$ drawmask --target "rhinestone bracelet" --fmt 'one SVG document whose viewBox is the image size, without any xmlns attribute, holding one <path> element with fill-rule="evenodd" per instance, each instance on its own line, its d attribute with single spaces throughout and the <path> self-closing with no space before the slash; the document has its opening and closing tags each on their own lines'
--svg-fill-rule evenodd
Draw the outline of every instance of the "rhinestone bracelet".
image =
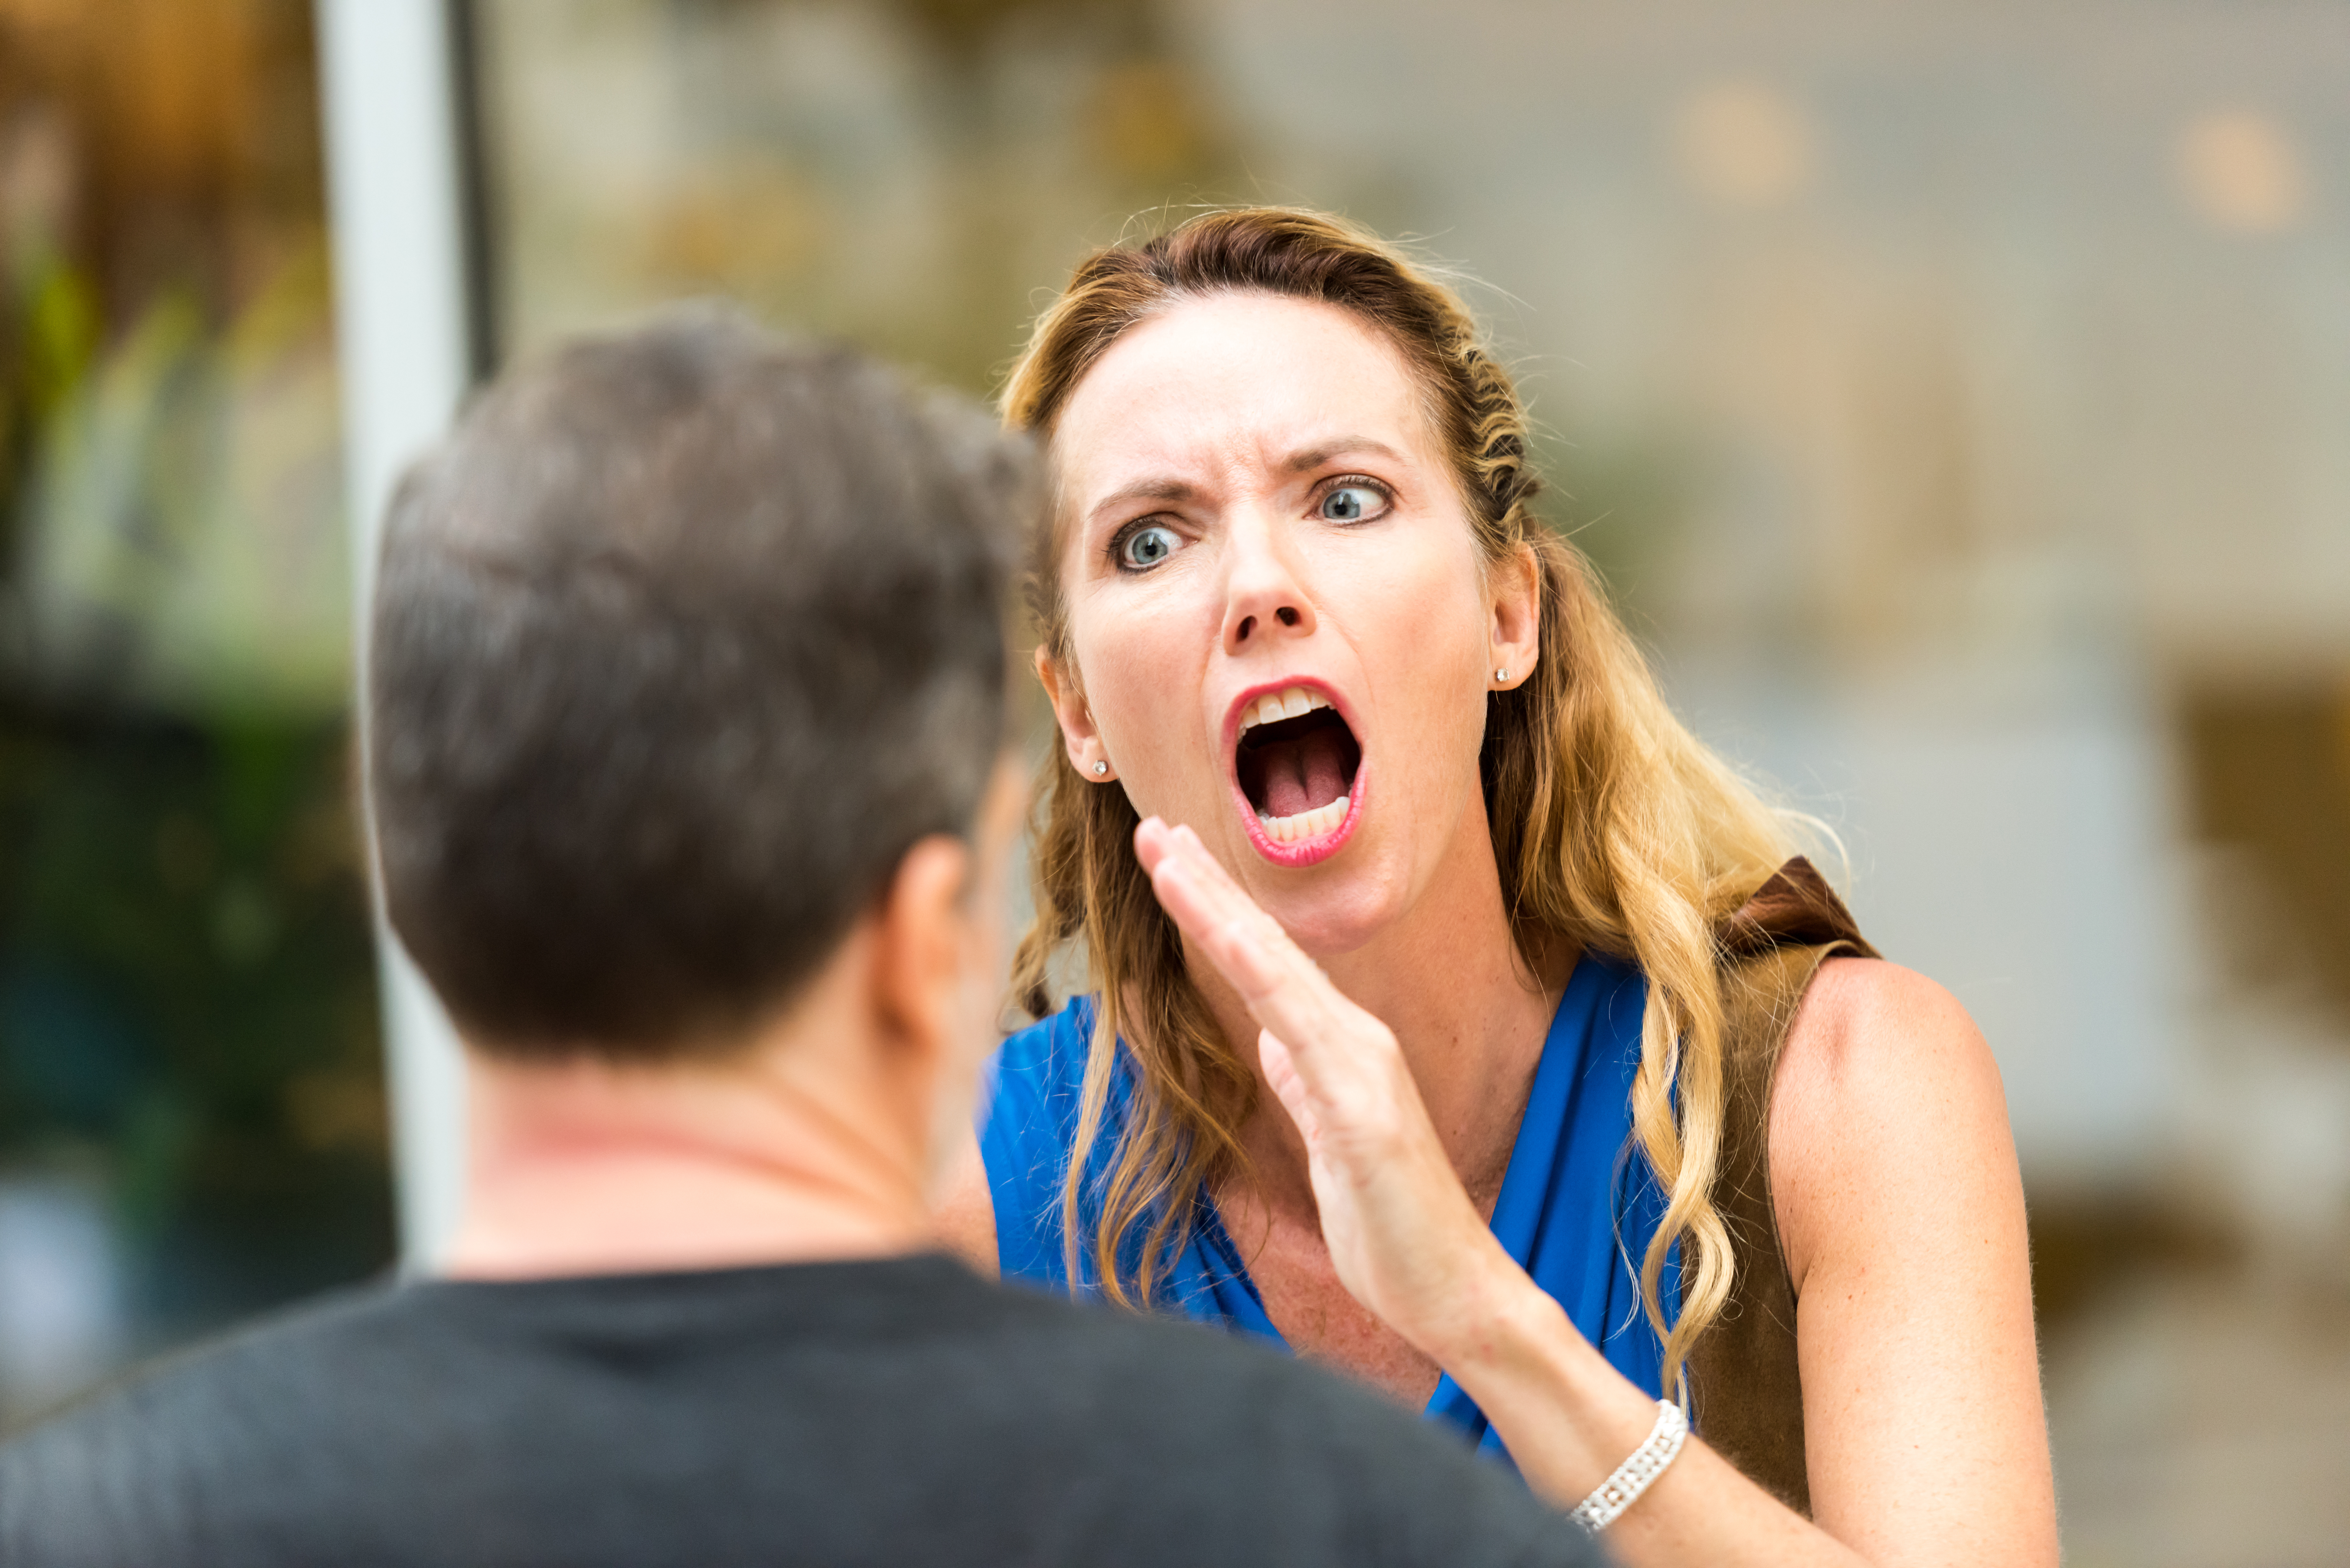
<svg viewBox="0 0 2350 1568">
<path fill-rule="evenodd" d="M 1689 1424 L 1678 1406 L 1669 1400 L 1659 1400 L 1658 1418 L 1648 1436 L 1598 1488 L 1571 1511 L 1570 1518 L 1594 1534 L 1605 1529 L 1635 1502 L 1677 1457 L 1689 1435 Z"/>
</svg>

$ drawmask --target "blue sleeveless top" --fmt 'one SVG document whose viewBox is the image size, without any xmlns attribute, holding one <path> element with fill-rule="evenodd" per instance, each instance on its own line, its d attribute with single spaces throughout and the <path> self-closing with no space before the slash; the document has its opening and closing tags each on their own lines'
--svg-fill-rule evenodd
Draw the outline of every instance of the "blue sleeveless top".
<svg viewBox="0 0 2350 1568">
<path fill-rule="evenodd" d="M 1576 964 L 1547 1035 L 1492 1221 L 1494 1236 L 1615 1367 L 1653 1397 L 1660 1396 L 1661 1345 L 1640 1305 L 1637 1269 L 1664 1214 L 1663 1196 L 1631 1139 L 1630 1093 L 1638 1066 L 1647 985 L 1640 972 L 1586 951 Z M 1061 1192 L 1074 1142 L 1094 1013 L 1091 999 L 1077 998 L 1060 1012 L 1007 1038 L 988 1068 L 979 1119 L 980 1143 L 991 1185 L 1002 1275 L 1085 1299 L 1102 1295 L 1095 1281 L 1069 1281 L 1061 1237 Z M 1160 1308 L 1284 1345 L 1211 1201 L 1203 1195 L 1159 1289 Z M 1121 1052 L 1087 1175 L 1091 1191 L 1106 1178 L 1135 1092 L 1130 1064 Z M 1474 1445 L 1507 1459 L 1482 1413 L 1448 1374 L 1441 1378 L 1426 1413 L 1459 1427 Z M 1660 1278 L 1660 1298 L 1671 1313 L 1679 1298 L 1677 1247 Z M 1121 1269 L 1139 1262 L 1143 1238 L 1139 1231 L 1120 1239 Z"/>
</svg>

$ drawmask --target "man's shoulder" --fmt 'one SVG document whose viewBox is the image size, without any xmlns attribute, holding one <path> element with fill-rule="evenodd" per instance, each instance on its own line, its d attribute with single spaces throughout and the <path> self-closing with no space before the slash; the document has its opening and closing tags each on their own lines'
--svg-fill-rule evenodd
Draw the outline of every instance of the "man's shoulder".
<svg viewBox="0 0 2350 1568">
<path fill-rule="evenodd" d="M 197 1523 L 184 1505 L 229 1477 L 259 1490 L 303 1459 L 301 1423 L 286 1419 L 332 1386 L 350 1349 L 394 1338 L 406 1308 L 395 1290 L 371 1285 L 324 1296 L 140 1369 L 0 1446 L 0 1562 L 36 1563 L 120 1561 L 123 1542 L 149 1542 L 154 1563 L 190 1560 Z"/>
<path fill-rule="evenodd" d="M 307 1380 L 317 1369 L 334 1364 L 354 1345 L 379 1343 L 400 1334 L 410 1313 L 400 1291 L 387 1283 L 342 1289 L 273 1313 L 135 1368 L 101 1386 L 0 1448 L 0 1464 L 15 1462 L 60 1443 L 132 1426 L 146 1428 L 180 1409 L 198 1413 L 224 1397 L 241 1401 L 289 1379 Z"/>
<path fill-rule="evenodd" d="M 942 1257 L 681 1279 L 611 1280 L 543 1289 L 442 1286 L 357 1293 L 285 1315 L 120 1387 L 0 1450 L 0 1562 L 34 1565 L 221 1561 L 438 1563 L 483 1532 L 519 1532 L 513 1561 L 617 1562 L 641 1544 L 709 1562 L 746 1560 L 786 1536 L 808 1545 L 811 1561 L 868 1561 L 885 1545 L 937 1560 L 1568 1564 L 1587 1560 L 1513 1476 L 1366 1391 L 1212 1327 L 1144 1319 L 983 1282 Z M 930 1500 L 911 1515 L 879 1502 L 897 1496 Z"/>
<path fill-rule="evenodd" d="M 354 1345 L 379 1343 L 400 1331 L 411 1305 L 389 1282 L 346 1288 L 282 1309 L 134 1369 L 95 1390 L 0 1449 L 0 1467 L 47 1455 L 49 1450 L 110 1438 L 126 1428 L 151 1432 L 182 1409 L 199 1416 L 224 1397 L 241 1402 L 290 1378 L 307 1380 L 316 1369 L 333 1364 Z"/>
<path fill-rule="evenodd" d="M 1040 1414 L 1057 1417 L 1093 1447 L 1097 1463 L 1126 1469 L 1134 1507 L 1159 1497 L 1191 1513 L 1195 1542 L 1208 1528 L 1206 1510 L 1220 1510 L 1243 1531 L 1251 1561 L 1596 1564 L 1579 1532 L 1533 1498 L 1515 1473 L 1473 1452 L 1453 1429 L 1418 1418 L 1367 1388 L 1220 1328 L 1173 1319 L 1154 1319 L 1034 1295 L 1005 1309 L 1021 1339 L 1033 1339 L 1027 1386 L 1047 1390 Z"/>
</svg>

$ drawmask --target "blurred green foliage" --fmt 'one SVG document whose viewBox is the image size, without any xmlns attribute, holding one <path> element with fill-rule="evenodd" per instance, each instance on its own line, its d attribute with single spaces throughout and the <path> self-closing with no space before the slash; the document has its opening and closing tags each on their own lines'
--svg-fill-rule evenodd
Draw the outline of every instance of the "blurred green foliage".
<svg viewBox="0 0 2350 1568">
<path fill-rule="evenodd" d="M 177 0 L 128 13 L 110 2 L 31 25 L 0 11 L 0 1185 L 63 1183 L 103 1206 L 119 1277 L 94 1286 L 95 1343 L 136 1355 L 386 1265 L 394 1245 L 373 939 L 354 813 L 346 716 L 348 582 L 308 5 L 301 0 Z M 0 1421 L 32 1413 L 5 1382 L 15 1352 L 0 1355 Z"/>
<path fill-rule="evenodd" d="M 174 1335 L 379 1265 L 391 1251 L 371 940 L 347 801 L 344 735 L 340 724 L 244 722 L 206 728 L 179 721 L 8 706 L 0 707 L 0 1159 L 13 1166 L 84 1172 L 103 1181 L 119 1216 L 135 1327 L 145 1340 Z"/>
</svg>

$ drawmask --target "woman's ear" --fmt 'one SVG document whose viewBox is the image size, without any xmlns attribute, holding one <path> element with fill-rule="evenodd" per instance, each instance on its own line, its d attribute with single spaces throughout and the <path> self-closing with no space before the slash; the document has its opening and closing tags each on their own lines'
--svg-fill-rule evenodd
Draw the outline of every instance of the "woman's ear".
<svg viewBox="0 0 2350 1568">
<path fill-rule="evenodd" d="M 1035 654 L 1036 673 L 1052 705 L 1067 755 L 1078 773 L 1092 781 L 1102 781 L 1114 776 L 1096 722 L 1071 672 L 1063 670 L 1045 646 L 1039 646 Z"/>
<path fill-rule="evenodd" d="M 1492 683 L 1495 689 L 1513 689 L 1529 679 L 1540 656 L 1540 635 L 1542 572 L 1538 556 L 1531 545 L 1521 544 L 1509 556 L 1495 564 L 1487 576 L 1492 597 L 1490 628 Z"/>
</svg>

